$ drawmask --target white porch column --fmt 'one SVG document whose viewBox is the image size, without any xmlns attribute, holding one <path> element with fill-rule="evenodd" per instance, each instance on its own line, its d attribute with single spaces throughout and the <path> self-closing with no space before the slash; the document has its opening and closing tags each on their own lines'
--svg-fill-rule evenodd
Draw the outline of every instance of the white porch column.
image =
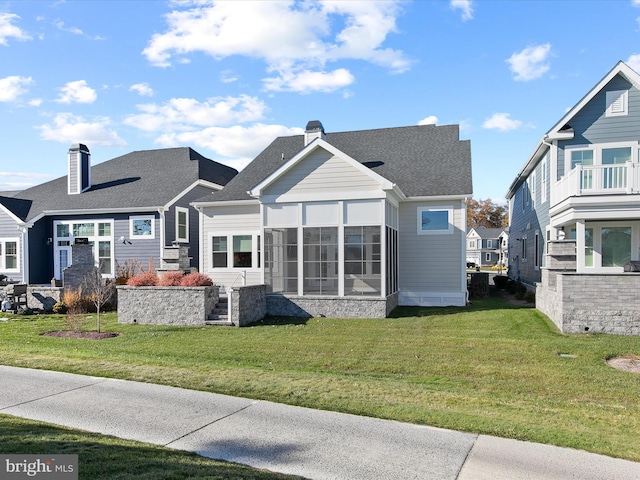
<svg viewBox="0 0 640 480">
<path fill-rule="evenodd" d="M 585 273 L 585 220 L 578 220 L 576 223 L 576 259 L 577 263 L 576 268 L 577 273 Z"/>
</svg>

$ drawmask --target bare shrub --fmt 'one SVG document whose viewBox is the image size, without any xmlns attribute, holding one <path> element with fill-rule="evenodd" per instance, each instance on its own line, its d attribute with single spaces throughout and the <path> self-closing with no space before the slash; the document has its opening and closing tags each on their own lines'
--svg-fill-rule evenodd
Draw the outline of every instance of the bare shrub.
<svg viewBox="0 0 640 480">
<path fill-rule="evenodd" d="M 203 274 L 196 272 L 185 275 L 182 279 L 180 286 L 210 286 L 214 284 L 211 278 Z"/>
<path fill-rule="evenodd" d="M 86 300 L 83 295 L 81 286 L 76 289 L 65 289 L 62 295 L 62 301 L 67 308 L 66 315 L 66 320 L 67 324 L 71 330 L 78 331 L 81 329 L 85 320 L 86 308 Z"/>
</svg>

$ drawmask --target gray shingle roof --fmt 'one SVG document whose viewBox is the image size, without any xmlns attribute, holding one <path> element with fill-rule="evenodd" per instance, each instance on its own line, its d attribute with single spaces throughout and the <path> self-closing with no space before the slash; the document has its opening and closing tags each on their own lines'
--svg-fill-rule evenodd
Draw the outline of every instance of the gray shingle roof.
<svg viewBox="0 0 640 480">
<path fill-rule="evenodd" d="M 136 151 L 96 165 L 91 168 L 91 188 L 80 194 L 70 196 L 67 192 L 67 175 L 23 191 L 12 197 L 0 197 L 0 202 L 20 218 L 27 221 L 46 211 L 75 211 L 102 209 L 130 209 L 154 207 L 165 205 L 199 179 L 225 186 L 236 174 L 236 170 L 206 158 L 189 147 Z"/>
<path fill-rule="evenodd" d="M 340 150 L 398 186 L 406 196 L 472 195 L 470 142 L 466 140 L 460 141 L 458 125 L 439 126 L 426 125 L 332 133 L 326 133 L 326 141 Z M 304 135 L 278 137 L 223 189 L 199 200 L 199 202 L 245 200 L 252 198 L 246 192 L 258 184 L 304 148 Z"/>
</svg>

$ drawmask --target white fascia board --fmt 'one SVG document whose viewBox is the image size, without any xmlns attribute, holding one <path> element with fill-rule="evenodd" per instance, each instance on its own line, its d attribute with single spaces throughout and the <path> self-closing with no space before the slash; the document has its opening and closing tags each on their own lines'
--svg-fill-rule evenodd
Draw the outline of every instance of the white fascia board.
<svg viewBox="0 0 640 480">
<path fill-rule="evenodd" d="M 518 188 L 535 167 L 538 162 L 547 152 L 550 148 L 549 144 L 545 142 L 547 135 L 544 135 L 539 141 L 534 150 L 529 157 L 527 161 L 519 172 L 506 193 L 504 197 L 508 200 L 512 198 Z"/>
<path fill-rule="evenodd" d="M 387 199 L 387 194 L 381 190 L 371 190 L 373 191 L 335 192 L 331 192 L 315 193 L 311 195 L 302 193 L 279 195 L 265 195 L 260 198 L 260 203 L 268 204 L 275 203 L 289 203 L 306 202 L 329 201 L 354 200 L 367 199 Z"/>
<path fill-rule="evenodd" d="M 168 209 L 181 198 L 197 186 L 202 186 L 210 188 L 213 190 L 222 190 L 223 186 L 204 180 L 199 179 L 193 182 L 190 186 L 186 188 L 163 206 L 166 209 Z"/>
<path fill-rule="evenodd" d="M 371 178 L 380 184 L 383 190 L 391 190 L 393 187 L 393 183 L 374 172 L 370 169 L 322 139 L 316 139 L 257 185 L 247 192 L 250 196 L 257 197 L 261 196 L 263 190 L 285 174 L 304 158 L 317 149 L 322 148 L 345 161 L 358 170 Z"/>
<path fill-rule="evenodd" d="M 36 221 L 44 216 L 64 215 L 75 216 L 80 216 L 104 214 L 121 213 L 156 212 L 160 212 L 164 211 L 165 206 L 155 206 L 151 207 L 131 207 L 109 208 L 93 209 L 71 210 L 58 210 L 60 211 L 50 210 L 44 211 L 39 216 L 34 218 L 30 222 L 32 225 Z"/>
<path fill-rule="evenodd" d="M 203 208 L 210 207 L 222 207 L 233 206 L 254 205 L 260 202 L 257 200 L 234 200 L 230 201 L 205 201 L 191 202 L 190 205 L 199 210 Z"/>
<path fill-rule="evenodd" d="M 437 202 L 448 201 L 448 202 L 452 201 L 465 200 L 471 197 L 471 195 L 441 195 L 439 196 L 428 196 L 410 197 L 406 197 L 405 201 L 410 202 L 418 202 L 433 201 Z"/>
</svg>

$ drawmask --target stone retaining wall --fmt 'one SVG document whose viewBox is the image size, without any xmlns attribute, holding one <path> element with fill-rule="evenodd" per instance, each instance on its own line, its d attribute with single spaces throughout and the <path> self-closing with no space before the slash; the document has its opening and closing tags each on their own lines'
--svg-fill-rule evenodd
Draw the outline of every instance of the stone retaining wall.
<svg viewBox="0 0 640 480">
<path fill-rule="evenodd" d="M 55 303 L 62 301 L 63 287 L 27 286 L 27 306 L 32 309 L 42 310 L 46 312 L 51 312 Z"/>
<path fill-rule="evenodd" d="M 542 283 L 537 285 L 536 294 L 536 308 L 545 314 L 565 333 L 605 333 L 627 335 L 640 335 L 640 302 L 638 302 L 638 293 L 640 289 L 640 273 L 598 274 L 579 274 L 572 272 L 558 272 L 542 269 Z"/>
<path fill-rule="evenodd" d="M 257 322 L 267 316 L 266 285 L 250 285 L 252 286 L 235 287 L 227 292 L 229 300 L 229 320 L 236 326 L 242 327 Z"/>
<path fill-rule="evenodd" d="M 219 299 L 219 286 L 186 287 L 173 286 L 169 287 L 152 286 L 146 287 L 118 286 L 118 323 L 154 324 L 159 325 L 204 325 Z"/>
<path fill-rule="evenodd" d="M 314 317 L 347 318 L 385 318 L 397 306 L 398 296 L 394 294 L 388 298 L 360 297 L 301 296 L 286 296 L 279 294 L 270 294 L 266 296 L 267 308 L 267 314 L 273 316 Z"/>
</svg>

